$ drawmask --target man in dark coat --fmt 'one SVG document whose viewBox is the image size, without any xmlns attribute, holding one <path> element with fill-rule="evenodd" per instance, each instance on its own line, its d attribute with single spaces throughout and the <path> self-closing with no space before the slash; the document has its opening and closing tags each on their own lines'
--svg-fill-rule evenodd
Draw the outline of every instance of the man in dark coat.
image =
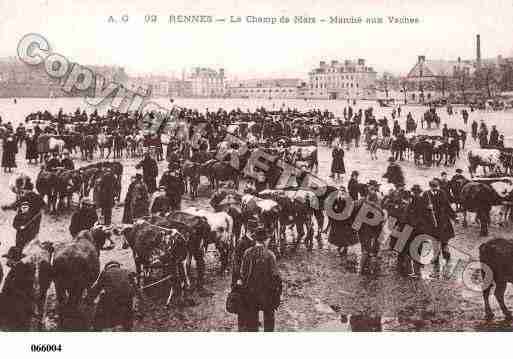
<svg viewBox="0 0 513 359">
<path fill-rule="evenodd" d="M 71 235 L 74 237 L 82 230 L 90 230 L 98 220 L 97 212 L 90 200 L 86 198 L 82 199 L 80 208 L 72 214 L 69 230 Z"/>
<path fill-rule="evenodd" d="M 18 210 L 23 202 L 28 202 L 29 204 L 30 210 L 33 215 L 40 213 L 44 207 L 45 203 L 41 195 L 37 193 L 33 190 L 34 186 L 31 182 L 26 183 L 24 188 L 20 190 L 20 195 L 15 204 L 15 208 Z M 39 224 L 38 225 L 38 231 L 39 229 Z M 40 223 L 40 218 L 38 222 Z M 41 218 L 41 215 L 38 216 Z"/>
<path fill-rule="evenodd" d="M 10 330 L 29 331 L 30 327 L 32 313 L 33 297 L 33 289 L 34 271 L 30 264 L 21 262 L 24 256 L 20 247 L 12 246 L 3 257 L 7 258 L 7 265 L 11 268 L 5 279 L 4 285 L 0 297 L 0 323 L 4 329 Z"/>
<path fill-rule="evenodd" d="M 31 241 L 35 238 L 37 234 L 39 229 L 37 225 L 36 220 L 32 215 L 32 211 L 30 211 L 30 206 L 28 202 L 23 202 L 20 208 L 14 218 L 13 222 L 13 226 L 16 230 L 16 247 L 23 249 L 27 243 Z"/>
<path fill-rule="evenodd" d="M 104 218 L 104 225 L 111 225 L 112 213 L 112 209 L 114 205 L 114 193 L 116 181 L 111 169 L 107 167 L 105 168 L 105 172 L 100 180 L 97 196 L 97 205 L 101 210 L 102 215 Z"/>
<path fill-rule="evenodd" d="M 182 196 L 185 192 L 185 186 L 183 181 L 176 170 L 169 170 L 164 172 L 159 182 L 159 187 L 161 186 L 165 188 L 165 191 L 170 201 L 171 209 L 174 210 L 180 210 L 181 206 L 181 200 Z M 173 166 L 171 163 L 168 165 Z"/>
<path fill-rule="evenodd" d="M 144 159 L 137 164 L 135 168 L 138 169 L 142 168 L 143 172 L 143 180 L 147 187 L 150 194 L 155 192 L 157 186 L 156 183 L 156 179 L 158 175 L 158 168 L 157 161 L 155 161 L 147 151 L 144 158 Z"/>
<path fill-rule="evenodd" d="M 395 189 L 383 199 L 383 209 L 387 210 L 389 216 L 396 219 L 395 228 L 402 228 L 407 222 L 407 208 L 411 197 L 411 193 L 405 189 L 405 183 L 397 183 Z M 397 263 L 397 268 L 400 274 L 408 274 L 407 252 L 404 249 L 398 252 Z M 398 239 L 394 237 L 390 241 L 390 248 L 394 249 Z"/>
<path fill-rule="evenodd" d="M 248 331 L 258 331 L 258 315 L 261 310 L 264 314 L 264 331 L 274 331 L 275 323 L 275 319 L 274 312 L 280 304 L 281 288 L 281 279 L 276 262 L 275 254 L 267 248 L 269 237 L 263 227 L 259 227 L 254 233 L 255 245 L 245 251 L 242 261 L 240 274 L 241 280 L 241 284 L 245 290 L 245 297 L 246 305 L 244 317 L 245 327 Z"/>
<path fill-rule="evenodd" d="M 497 129 L 496 130 L 496 125 L 493 125 L 491 130 L 490 133 L 489 145 L 491 146 L 495 146 L 498 144 L 499 138 L 499 133 Z"/>
<path fill-rule="evenodd" d="M 99 330 L 115 327 L 120 324 L 126 332 L 132 330 L 134 307 L 134 296 L 139 295 L 135 281 L 135 274 L 127 270 L 122 268 L 118 262 L 112 261 L 106 264 L 97 281 L 89 291 L 86 300 L 91 303 L 99 294 L 100 296 L 96 309 L 93 325 L 93 330 Z"/>
<path fill-rule="evenodd" d="M 61 165 L 61 161 L 59 160 L 58 153 L 53 151 L 52 156 L 46 163 L 46 169 L 50 171 L 52 171 L 54 170 Z"/>
<path fill-rule="evenodd" d="M 232 290 L 240 289 L 242 284 L 241 271 L 241 267 L 244 254 L 247 250 L 255 245 L 255 240 L 254 238 L 255 232 L 258 228 L 258 220 L 255 218 L 249 218 L 246 223 L 246 233 L 238 242 L 234 252 L 233 262 L 232 279 Z M 249 328 L 246 327 L 246 314 L 244 311 L 238 314 L 238 330 L 241 332 L 248 331 Z"/>
<path fill-rule="evenodd" d="M 75 167 L 74 164 L 73 160 L 70 158 L 70 154 L 68 150 L 64 148 L 63 153 L 63 158 L 60 162 L 60 165 L 58 166 L 62 167 L 67 170 L 74 170 Z"/>
<path fill-rule="evenodd" d="M 448 247 L 449 240 L 454 237 L 454 230 L 451 221 L 456 218 L 456 214 L 450 205 L 448 198 L 442 190 L 440 190 L 440 185 L 438 180 L 434 179 L 429 182 L 430 190 L 424 192 L 423 197 L 429 211 L 429 221 L 430 229 L 429 233 L 434 239 L 438 241 L 441 247 L 441 252 L 444 259 L 448 262 L 450 259 L 450 253 Z M 438 276 L 440 269 L 440 260 L 439 262 L 440 251 L 435 252 L 434 265 L 434 271 L 433 276 Z"/>
<path fill-rule="evenodd" d="M 348 190 L 349 194 L 354 201 L 358 200 L 359 195 L 361 192 L 362 185 L 358 182 L 359 171 L 354 171 L 351 173 L 351 177 L 348 184 Z"/>
<path fill-rule="evenodd" d="M 390 157 L 388 161 L 389 161 L 389 165 L 384 176 L 382 177 L 387 179 L 389 183 L 396 185 L 399 183 L 405 183 L 405 181 L 403 173 L 401 168 L 399 164 L 396 163 L 394 158 Z"/>
</svg>

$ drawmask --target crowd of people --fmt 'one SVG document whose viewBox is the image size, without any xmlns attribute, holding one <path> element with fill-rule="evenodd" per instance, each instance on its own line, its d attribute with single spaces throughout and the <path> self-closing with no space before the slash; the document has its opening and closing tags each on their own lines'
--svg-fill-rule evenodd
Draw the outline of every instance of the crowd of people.
<svg viewBox="0 0 513 359">
<path fill-rule="evenodd" d="M 406 130 L 402 129 L 395 117 L 401 117 L 400 106 L 392 112 L 393 130 L 389 128 L 386 118 L 378 121 L 372 114 L 372 109 L 355 111 L 349 106 L 344 109 L 344 119 L 339 119 L 327 111 L 314 110 L 304 113 L 288 109 L 273 114 L 262 108 L 253 112 L 237 110 L 200 113 L 189 109 L 177 109 L 176 116 L 187 120 L 191 127 L 188 132 L 192 138 L 196 123 L 206 123 L 198 148 L 188 153 L 189 138 L 172 138 L 167 146 L 168 169 L 159 177 L 158 161 L 162 159 L 162 141 L 159 135 L 147 134 L 143 158 L 134 166 L 139 172 L 132 176 L 125 196 L 122 223 L 130 224 L 151 214 L 162 214 L 180 210 L 185 188 L 183 165 L 185 161 L 204 161 L 209 151 L 223 141 L 227 125 L 235 120 L 257 122 L 249 129 L 241 129 L 240 137 L 246 138 L 250 132 L 260 141 L 276 140 L 282 137 L 296 135 L 300 138 L 326 139 L 332 148 L 331 177 L 337 181 L 337 200 L 333 207 L 344 209 L 348 196 L 356 202 L 355 211 L 365 203 L 386 212 L 398 220 L 397 225 L 410 224 L 414 229 L 412 236 L 425 233 L 437 238 L 441 246 L 441 255 L 448 265 L 450 258 L 448 243 L 454 236 L 453 221 L 457 218 L 451 203 L 456 203 L 457 191 L 448 182 L 457 183 L 464 178 L 459 168 L 450 181 L 445 172 L 429 181 L 429 188 L 423 189 L 416 183 L 407 191 L 403 170 L 398 163 L 402 155 L 390 157 L 388 167 L 382 177 L 395 186 L 389 193 L 381 193 L 379 181 L 373 180 L 360 184 L 358 171 L 352 171 L 347 187 L 341 184 L 342 175 L 346 173 L 344 145 L 358 147 L 362 133 L 360 127 L 363 121 L 365 136 L 375 136 L 381 126 L 382 137 L 405 137 Z M 264 312 L 264 330 L 273 331 L 275 326 L 274 311 L 280 306 L 281 280 L 275 255 L 269 246 L 271 234 L 258 219 L 247 223 L 245 233 L 238 241 L 233 253 L 232 284 L 233 298 L 240 297 L 237 304 L 238 328 L 242 331 L 258 331 L 258 312 Z M 132 320 L 132 299 L 139 293 L 131 275 L 120 263 L 113 261 L 106 264 L 96 284 L 88 294 L 88 300 L 95 299 L 103 289 L 104 294 L 96 312 L 95 329 L 105 328 L 114 323 L 121 323 L 125 329 L 130 329 Z M 69 134 L 68 124 L 77 124 L 79 133 L 97 135 L 104 133 L 114 136 L 130 136 L 139 131 L 136 124 L 142 114 L 121 114 L 110 110 L 105 116 L 77 111 L 73 117 L 67 117 L 61 110 L 56 117 L 45 111 L 31 115 L 31 119 L 47 120 L 57 125 L 44 130 L 36 126 L 33 131 L 36 137 L 47 131 L 62 135 Z M 16 243 L 5 256 L 11 269 L 21 263 L 23 249 L 39 232 L 44 205 L 41 195 L 35 191 L 31 180 L 25 177 L 12 207 L 17 211 L 12 224 L 16 231 Z M 376 225 L 365 225 L 356 233 L 352 225 L 353 217 L 343 220 L 329 218 L 328 241 L 339 249 L 339 253 L 345 258 L 349 246 L 361 243 L 362 252 L 360 270 L 363 275 L 375 274 L 380 247 L 379 238 L 384 222 Z M 73 238 L 100 223 L 105 226 L 112 226 L 112 210 L 114 206 L 115 180 L 113 173 L 107 168 L 91 201 L 88 197 L 81 199 L 79 207 L 72 215 L 69 230 Z M 26 140 L 26 151 L 31 145 L 25 131 L 7 124 L 4 136 L 2 165 L 6 170 L 16 167 L 15 156 L 22 143 Z M 61 168 L 71 170 L 75 168 L 71 147 L 55 153 L 45 160 L 45 169 L 51 171 Z M 411 256 L 408 245 L 398 253 L 398 267 L 401 273 L 419 278 L 421 264 Z M 474 134 L 474 122 L 472 126 L 472 136 L 479 139 L 481 146 L 500 146 L 501 137 L 494 125 L 488 140 L 486 126 L 483 122 L 479 134 Z M 7 284 L 0 297 L 13 303 L 17 289 Z M 440 275 L 440 257 L 435 256 L 433 276 Z M 294 124 L 294 118 L 307 117 L 316 119 L 306 124 Z M 9 277 L 17 276 L 16 271 L 11 271 Z M 390 249 L 394 248 L 396 243 L 390 242 Z M 7 278 L 6 283 L 13 282 L 12 278 Z M 406 118 L 413 119 L 409 112 Z"/>
</svg>

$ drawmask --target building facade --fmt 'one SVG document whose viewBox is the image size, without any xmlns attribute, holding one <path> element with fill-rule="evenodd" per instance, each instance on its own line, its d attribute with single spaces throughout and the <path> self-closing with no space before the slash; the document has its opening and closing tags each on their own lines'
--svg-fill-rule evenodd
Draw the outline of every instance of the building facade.
<svg viewBox="0 0 513 359">
<path fill-rule="evenodd" d="M 424 55 L 418 56 L 416 63 L 408 73 L 405 79 L 401 83 L 401 90 L 406 102 L 423 103 L 443 98 L 453 102 L 463 102 L 479 100 L 493 97 L 502 91 L 508 91 L 513 88 L 513 59 L 500 56 L 493 58 L 482 58 L 481 49 L 481 40 L 480 35 L 476 35 L 476 59 L 466 60 L 459 59 L 455 60 L 428 60 Z"/>
<path fill-rule="evenodd" d="M 227 91 L 227 96 L 234 98 L 251 98 L 274 99 L 293 99 L 298 97 L 298 89 L 302 83 L 302 79 L 264 79 L 260 80 L 251 80 L 239 81 L 229 84 Z"/>
<path fill-rule="evenodd" d="M 226 94 L 225 78 L 225 74 L 224 69 L 219 69 L 219 71 L 209 68 L 205 68 L 195 67 L 190 75 L 188 80 L 191 81 L 192 89 L 192 97 L 224 97 Z"/>
<path fill-rule="evenodd" d="M 346 60 L 342 62 L 332 60 L 329 64 L 321 60 L 319 67 L 312 70 L 309 74 L 309 85 L 299 90 L 299 98 L 306 98 L 333 99 L 375 99 L 376 95 L 376 90 L 375 86 L 376 78 L 376 73 L 373 68 L 366 65 L 364 59 L 359 59 L 356 61 L 350 60 Z"/>
</svg>

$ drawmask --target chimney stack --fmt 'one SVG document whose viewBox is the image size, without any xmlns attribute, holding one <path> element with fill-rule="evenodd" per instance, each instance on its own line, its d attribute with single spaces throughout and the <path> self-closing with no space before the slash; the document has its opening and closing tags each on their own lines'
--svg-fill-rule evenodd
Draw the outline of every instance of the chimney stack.
<svg viewBox="0 0 513 359">
<path fill-rule="evenodd" d="M 476 58 L 477 66 L 479 67 L 481 64 L 481 51 L 480 40 L 480 36 L 478 33 L 476 36 Z"/>
</svg>

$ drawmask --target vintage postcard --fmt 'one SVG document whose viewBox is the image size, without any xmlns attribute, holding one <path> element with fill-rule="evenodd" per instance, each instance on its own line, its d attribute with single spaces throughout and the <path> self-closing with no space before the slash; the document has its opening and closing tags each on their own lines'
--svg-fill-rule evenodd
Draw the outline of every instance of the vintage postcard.
<svg viewBox="0 0 513 359">
<path fill-rule="evenodd" d="M 0 329 L 5 332 L 234 332 L 449 332 L 512 331 L 513 294 L 506 286 L 513 279 L 513 41 L 513 1 L 337 1 L 333 0 L 261 1 L 54 0 L 12 1 L 0 1 L 0 118 L 1 158 L 0 181 Z M 31 352 L 60 352 L 64 346 L 59 340 L 29 343 Z"/>
</svg>

